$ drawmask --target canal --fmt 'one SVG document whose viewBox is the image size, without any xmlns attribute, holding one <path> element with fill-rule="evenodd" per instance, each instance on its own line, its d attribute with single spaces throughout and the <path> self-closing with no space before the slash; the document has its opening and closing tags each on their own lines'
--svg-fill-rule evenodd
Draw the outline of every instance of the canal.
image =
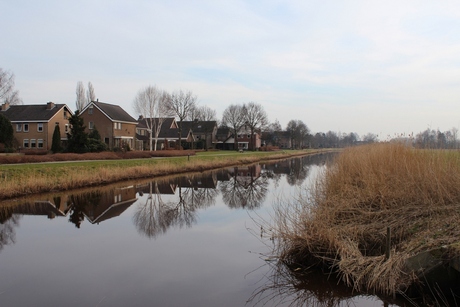
<svg viewBox="0 0 460 307">
<path fill-rule="evenodd" d="M 317 155 L 262 164 L 236 167 L 184 176 L 125 182 L 107 186 L 75 191 L 36 195 L 20 199 L 5 201 L 0 205 L 0 306 L 263 306 L 310 306 L 392 306 L 377 297 L 354 294 L 337 286 L 335 281 L 328 281 L 327 277 L 314 277 L 302 287 L 286 278 L 280 278 L 270 256 L 272 244 L 269 238 L 261 238 L 261 224 L 271 220 L 275 206 L 281 202 L 295 199 L 324 167 L 325 156 Z"/>
</svg>

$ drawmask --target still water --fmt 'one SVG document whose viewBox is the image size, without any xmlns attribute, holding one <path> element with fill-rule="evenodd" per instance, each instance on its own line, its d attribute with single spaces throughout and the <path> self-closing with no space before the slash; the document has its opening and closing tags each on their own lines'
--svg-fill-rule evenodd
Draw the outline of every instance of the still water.
<svg viewBox="0 0 460 307">
<path fill-rule="evenodd" d="M 272 265 L 267 259 L 271 251 L 271 240 L 261 238 L 260 220 L 270 221 L 278 202 L 294 199 L 312 180 L 324 166 L 325 157 L 320 155 L 280 161 L 275 163 L 236 167 L 186 176 L 128 182 L 84 190 L 33 196 L 28 198 L 0 203 L 0 306 L 263 306 L 315 305 L 322 306 L 389 306 L 377 297 L 366 297 L 337 290 L 335 284 L 316 277 L 308 283 L 312 286 L 303 289 L 288 282 L 281 285 Z"/>
</svg>

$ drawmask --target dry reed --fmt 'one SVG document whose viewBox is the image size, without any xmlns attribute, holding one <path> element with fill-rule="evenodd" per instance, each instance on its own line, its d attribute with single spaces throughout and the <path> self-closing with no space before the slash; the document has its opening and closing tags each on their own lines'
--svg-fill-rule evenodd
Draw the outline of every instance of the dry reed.
<svg viewBox="0 0 460 307">
<path fill-rule="evenodd" d="M 284 263 L 308 266 L 313 264 L 320 265 L 338 274 L 345 283 L 359 291 L 374 292 L 393 295 L 418 282 L 415 272 L 408 271 L 406 264 L 407 260 L 418 253 L 443 246 L 454 246 L 460 239 L 460 227 L 458 223 L 460 206 L 460 154 L 456 151 L 416 150 L 400 144 L 377 144 L 346 149 L 325 170 L 307 196 L 297 202 L 280 206 L 276 213 L 274 229 L 277 239 L 276 252 Z M 391 228 L 391 257 L 387 260 L 385 256 L 387 226 Z M 457 248 L 449 248 L 448 257 L 459 257 L 460 253 Z"/>
</svg>

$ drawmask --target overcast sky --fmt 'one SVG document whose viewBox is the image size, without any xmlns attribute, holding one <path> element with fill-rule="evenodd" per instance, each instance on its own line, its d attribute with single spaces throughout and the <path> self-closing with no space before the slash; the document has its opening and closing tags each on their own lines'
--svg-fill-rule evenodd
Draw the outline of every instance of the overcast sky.
<svg viewBox="0 0 460 307">
<path fill-rule="evenodd" d="M 198 97 L 199 104 L 216 109 L 219 119 L 227 106 L 253 101 L 264 106 L 270 121 L 278 120 L 284 128 L 290 119 L 301 119 L 313 133 L 331 131 L 343 133 L 356 132 L 361 136 L 369 132 L 376 133 L 382 141 L 389 135 L 417 133 L 428 128 L 444 131 L 460 127 L 460 1 L 390 1 L 310 1 L 306 0 L 284 1 L 217 1 L 166 0 L 162 1 L 135 0 L 47 1 L 0 0 L 0 67 L 16 74 L 16 85 L 24 104 L 65 103 L 74 111 L 77 81 L 92 82 L 99 101 L 120 105 L 135 118 L 132 102 L 138 90 L 149 85 L 155 85 L 166 90 L 192 90 Z"/>
</svg>

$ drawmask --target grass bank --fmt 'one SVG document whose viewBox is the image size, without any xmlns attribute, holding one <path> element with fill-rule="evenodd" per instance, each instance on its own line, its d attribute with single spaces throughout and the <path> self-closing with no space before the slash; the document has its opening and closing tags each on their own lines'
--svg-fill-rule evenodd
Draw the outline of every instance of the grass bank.
<svg viewBox="0 0 460 307">
<path fill-rule="evenodd" d="M 241 153 L 225 151 L 201 152 L 189 156 L 144 158 L 136 159 L 103 160 L 81 161 L 69 161 L 48 163 L 9 164 L 0 166 L 0 200 L 29 194 L 72 189 L 103 184 L 125 180 L 207 170 L 235 165 L 252 163 L 266 160 L 287 158 L 293 156 L 312 154 L 319 152 L 319 150 L 304 150 L 290 151 L 266 152 L 249 152 Z"/>
<path fill-rule="evenodd" d="M 408 287 L 423 281 L 418 273 L 407 268 L 408 260 L 419 253 L 444 246 L 443 262 L 460 256 L 458 245 L 460 237 L 460 151 L 417 150 L 398 144 L 375 144 L 346 149 L 328 166 L 311 191 L 298 202 L 281 205 L 278 209 L 273 227 L 277 241 L 275 252 L 283 263 L 297 267 L 319 266 L 332 273 L 337 273 L 341 280 L 358 291 L 373 292 L 392 295 L 405 291 Z M 390 258 L 386 259 L 387 226 L 391 228 L 391 243 Z"/>
</svg>

